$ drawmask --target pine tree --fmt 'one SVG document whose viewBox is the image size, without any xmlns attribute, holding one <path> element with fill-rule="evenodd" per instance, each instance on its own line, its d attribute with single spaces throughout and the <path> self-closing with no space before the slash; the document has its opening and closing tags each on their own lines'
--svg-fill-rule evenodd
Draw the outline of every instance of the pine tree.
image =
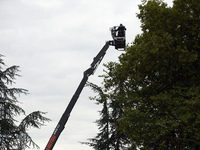
<svg viewBox="0 0 200 150">
<path fill-rule="evenodd" d="M 2 58 L 4 56 L 0 55 L 0 149 L 4 150 L 8 150 L 17 149 L 23 150 L 27 148 L 33 147 L 34 148 L 39 148 L 39 146 L 34 142 L 30 136 L 27 131 L 27 129 L 31 127 L 40 128 L 46 121 L 50 121 L 49 119 L 43 116 L 44 112 L 38 111 L 33 112 L 27 116 L 24 111 L 18 104 L 19 103 L 18 99 L 17 99 L 20 94 L 28 94 L 28 91 L 25 89 L 12 87 L 15 82 L 14 81 L 19 74 L 16 73 L 19 72 L 19 66 L 12 66 L 4 70 L 5 65 Z M 25 118 L 17 125 L 17 120 L 15 120 L 15 117 L 20 115 L 26 115 Z"/>
<path fill-rule="evenodd" d="M 127 137 L 124 133 L 120 131 L 119 126 L 118 120 L 122 117 L 123 111 L 121 107 L 121 105 L 117 99 L 118 99 L 119 94 L 120 90 L 116 91 L 115 93 L 111 93 L 107 91 L 103 91 L 102 88 L 92 83 L 88 82 L 87 86 L 91 87 L 93 91 L 98 93 L 98 96 L 92 97 L 91 99 L 96 101 L 97 103 L 102 105 L 102 110 L 98 112 L 100 113 L 100 118 L 96 121 L 99 131 L 95 137 L 88 140 L 91 142 L 83 142 L 83 144 L 86 144 L 92 147 L 96 150 L 100 150 L 105 149 L 103 150 L 108 150 L 112 149 L 119 150 L 127 146 Z"/>
<path fill-rule="evenodd" d="M 96 85 L 92 83 L 88 82 L 86 86 L 87 86 L 91 87 L 94 92 L 97 93 L 98 93 L 98 97 L 90 97 L 91 100 L 95 100 L 99 106 L 100 103 L 101 105 L 102 103 L 103 107 L 101 111 L 99 111 L 100 115 L 100 119 L 96 121 L 98 128 L 100 132 L 93 138 L 87 139 L 91 142 L 82 142 L 82 144 L 86 144 L 92 147 L 96 150 L 100 150 L 104 149 L 105 150 L 109 150 L 110 148 L 109 136 L 110 134 L 110 118 L 109 113 L 108 102 L 107 95 L 102 91 L 101 87 L 99 87 Z"/>
</svg>

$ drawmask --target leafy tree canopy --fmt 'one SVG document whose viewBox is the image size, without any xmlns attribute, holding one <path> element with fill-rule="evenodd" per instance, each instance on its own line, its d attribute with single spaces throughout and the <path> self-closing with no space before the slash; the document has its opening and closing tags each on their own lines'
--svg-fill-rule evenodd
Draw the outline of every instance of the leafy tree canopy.
<svg viewBox="0 0 200 150">
<path fill-rule="evenodd" d="M 118 118 L 119 126 L 118 130 L 127 134 L 132 143 L 131 149 L 137 149 L 135 148 L 146 149 L 199 149 L 200 145 L 200 95 L 200 7 L 200 0 L 174 0 L 173 7 L 168 7 L 167 4 L 160 0 L 145 0 L 139 5 L 140 13 L 136 15 L 141 21 L 142 34 L 136 36 L 133 42 L 119 58 L 119 63 L 110 62 L 106 64 L 107 72 L 103 76 L 104 80 L 103 87 L 104 92 L 110 91 L 117 96 L 122 108 L 124 112 L 122 117 Z M 119 87 L 124 92 L 123 96 L 117 92 Z"/>
</svg>

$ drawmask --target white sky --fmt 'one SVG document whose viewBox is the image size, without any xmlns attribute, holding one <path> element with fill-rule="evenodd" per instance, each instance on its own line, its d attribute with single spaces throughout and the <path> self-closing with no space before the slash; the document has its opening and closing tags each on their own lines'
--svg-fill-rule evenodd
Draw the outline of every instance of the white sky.
<svg viewBox="0 0 200 150">
<path fill-rule="evenodd" d="M 104 45 L 105 41 L 112 40 L 110 33 L 109 28 L 123 23 L 127 29 L 127 42 L 131 43 L 136 35 L 140 33 L 140 22 L 135 15 L 138 13 L 138 4 L 141 4 L 141 0 L 0 0 L 0 54 L 4 55 L 4 61 L 8 67 L 12 65 L 19 65 L 21 70 L 20 74 L 24 77 L 17 78 L 15 87 L 21 87 L 29 90 L 29 95 L 20 97 L 19 101 L 23 103 L 20 106 L 28 113 L 38 110 L 48 112 L 46 116 L 52 120 L 40 129 L 30 129 L 29 132 L 35 142 L 39 145 L 41 149 L 44 149 L 61 116 L 66 108 L 68 104 L 83 76 L 83 72 L 88 69 L 93 59 Z M 85 142 L 89 138 L 93 138 L 98 132 L 97 125 L 93 122 L 99 118 L 98 110 L 101 110 L 101 106 L 97 106 L 94 101 L 90 101 L 88 97 L 94 95 L 90 88 L 84 88 L 72 112 L 65 129 L 61 134 L 53 150 L 92 150 L 89 146 L 80 144 L 79 142 Z M 97 76 L 103 74 L 103 63 L 110 61 L 116 61 L 121 52 L 115 50 L 114 47 L 110 47 L 104 59 L 93 76 L 90 76 L 89 81 L 99 84 L 103 81 Z M 173 0 L 164 0 L 171 6 Z"/>
</svg>

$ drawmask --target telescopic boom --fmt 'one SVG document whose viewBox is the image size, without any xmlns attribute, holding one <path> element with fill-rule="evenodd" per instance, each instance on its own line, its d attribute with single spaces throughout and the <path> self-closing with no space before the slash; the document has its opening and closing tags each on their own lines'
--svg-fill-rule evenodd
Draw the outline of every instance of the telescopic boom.
<svg viewBox="0 0 200 150">
<path fill-rule="evenodd" d="M 111 28 L 111 32 L 113 39 L 112 41 L 107 41 L 104 46 L 93 60 L 93 61 L 90 66 L 86 71 L 84 71 L 83 77 L 78 87 L 73 96 L 66 109 L 56 127 L 46 146 L 45 150 L 52 150 L 61 133 L 65 127 L 65 125 L 67 122 L 71 112 L 75 104 L 79 97 L 79 96 L 83 89 L 90 75 L 94 74 L 94 72 L 97 68 L 106 53 L 106 52 L 110 45 L 115 46 L 116 50 L 125 48 L 125 31 L 126 29 L 121 23 L 120 26 Z"/>
</svg>

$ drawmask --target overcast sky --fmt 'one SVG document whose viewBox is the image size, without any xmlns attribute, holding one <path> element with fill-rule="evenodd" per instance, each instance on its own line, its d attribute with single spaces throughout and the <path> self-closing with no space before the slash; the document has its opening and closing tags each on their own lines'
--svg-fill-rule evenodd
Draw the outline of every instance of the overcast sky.
<svg viewBox="0 0 200 150">
<path fill-rule="evenodd" d="M 125 25 L 127 29 L 127 42 L 131 43 L 136 35 L 141 33 L 140 26 L 140 22 L 135 15 L 138 13 L 138 4 L 141 4 L 141 0 L 0 0 L 0 54 L 4 55 L 4 61 L 8 67 L 12 65 L 16 65 L 20 66 L 22 78 L 17 78 L 15 87 L 21 87 L 29 90 L 29 95 L 20 97 L 18 101 L 23 102 L 19 105 L 25 110 L 27 114 L 37 110 L 48 112 L 45 116 L 53 120 L 40 129 L 30 129 L 29 132 L 35 142 L 39 145 L 41 149 L 44 149 L 60 118 L 68 104 L 83 76 L 83 72 L 90 67 L 92 60 L 108 40 L 112 39 L 110 34 L 109 27 L 116 26 L 121 23 Z M 65 129 L 61 134 L 53 150 L 91 150 L 91 147 L 79 143 L 95 136 L 98 131 L 96 124 L 93 122 L 99 118 L 98 110 L 101 110 L 101 106 L 97 106 L 94 101 L 89 100 L 89 96 L 95 96 L 91 89 L 86 87 L 83 90 L 72 112 Z M 116 51 L 114 47 L 110 47 L 104 59 L 95 73 L 89 80 L 94 83 L 100 84 L 103 80 L 97 76 L 103 74 L 103 64 L 112 61 L 117 61 L 119 56 L 122 52 Z M 171 6 L 173 0 L 164 0 Z"/>
</svg>

